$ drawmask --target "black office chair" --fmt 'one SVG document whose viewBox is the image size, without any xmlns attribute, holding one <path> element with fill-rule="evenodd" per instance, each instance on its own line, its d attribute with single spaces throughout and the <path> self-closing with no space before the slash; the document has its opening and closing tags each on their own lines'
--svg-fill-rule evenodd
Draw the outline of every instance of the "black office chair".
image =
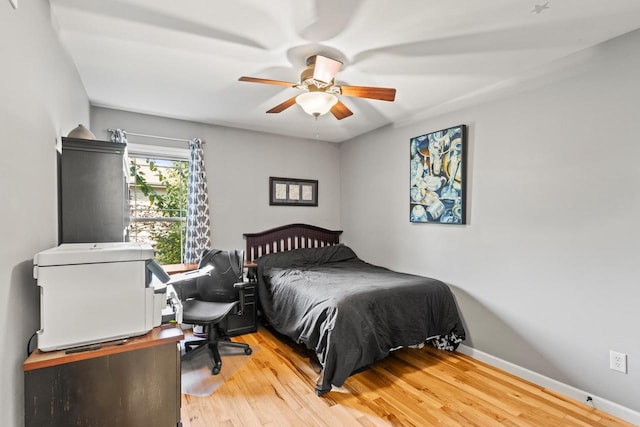
<svg viewBox="0 0 640 427">
<path fill-rule="evenodd" d="M 184 341 L 185 351 L 183 359 L 189 358 L 207 348 L 213 361 L 212 375 L 216 375 L 220 372 L 222 365 L 219 349 L 222 345 L 244 349 L 245 355 L 249 355 L 253 352 L 248 344 L 232 342 L 226 334 L 229 313 L 241 314 L 244 310 L 244 290 L 248 283 L 243 281 L 243 251 L 225 251 L 213 249 L 204 253 L 202 260 L 199 264 L 199 270 L 213 267 L 208 275 L 189 281 L 174 285 L 178 297 L 182 302 L 182 322 L 186 324 L 199 325 L 203 326 L 207 338 L 188 341 Z"/>
</svg>

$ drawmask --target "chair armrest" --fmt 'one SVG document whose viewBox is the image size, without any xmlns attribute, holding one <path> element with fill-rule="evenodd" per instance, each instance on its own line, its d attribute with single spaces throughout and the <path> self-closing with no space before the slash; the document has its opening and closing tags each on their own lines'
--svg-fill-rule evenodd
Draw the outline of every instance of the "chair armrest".
<svg viewBox="0 0 640 427">
<path fill-rule="evenodd" d="M 234 288 L 243 290 L 252 283 L 248 282 L 237 282 L 239 283 L 234 283 Z"/>
<path fill-rule="evenodd" d="M 250 285 L 250 282 L 236 282 L 238 283 L 234 283 L 233 287 L 239 290 L 239 299 L 238 310 L 238 314 L 241 315 L 244 313 L 244 303 L 245 299 L 244 292 L 245 288 Z"/>
</svg>

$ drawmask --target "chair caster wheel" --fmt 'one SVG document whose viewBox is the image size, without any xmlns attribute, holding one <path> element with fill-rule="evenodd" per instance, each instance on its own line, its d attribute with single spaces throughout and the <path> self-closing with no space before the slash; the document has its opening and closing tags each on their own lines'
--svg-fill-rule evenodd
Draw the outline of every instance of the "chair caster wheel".
<svg viewBox="0 0 640 427">
<path fill-rule="evenodd" d="M 220 373 L 221 369 L 221 367 L 219 366 L 214 366 L 212 369 L 212 375 L 218 375 Z"/>
<path fill-rule="evenodd" d="M 250 348 L 246 348 L 244 352 L 247 355 L 251 355 L 252 353 L 252 349 Z"/>
</svg>

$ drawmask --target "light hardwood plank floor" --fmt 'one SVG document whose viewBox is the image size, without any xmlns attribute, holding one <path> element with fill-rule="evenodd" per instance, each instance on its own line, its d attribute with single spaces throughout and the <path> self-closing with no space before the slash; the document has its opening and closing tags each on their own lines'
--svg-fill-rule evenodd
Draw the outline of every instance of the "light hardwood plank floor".
<svg viewBox="0 0 640 427">
<path fill-rule="evenodd" d="M 317 377 L 307 353 L 290 341 L 276 336 L 262 326 L 258 332 L 233 338 L 254 346 L 256 350 L 247 362 L 213 394 L 207 397 L 182 396 L 182 422 L 184 427 L 221 426 L 432 426 L 633 426 L 583 403 L 560 395 L 456 352 L 443 352 L 426 345 L 423 349 L 400 349 L 366 371 L 351 376 L 342 388 L 318 397 L 314 389 Z"/>
</svg>

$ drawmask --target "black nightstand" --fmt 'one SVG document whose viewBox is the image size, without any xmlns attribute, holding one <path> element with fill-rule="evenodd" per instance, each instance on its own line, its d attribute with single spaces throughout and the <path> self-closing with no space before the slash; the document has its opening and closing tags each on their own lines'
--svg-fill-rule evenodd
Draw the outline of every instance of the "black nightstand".
<svg viewBox="0 0 640 427">
<path fill-rule="evenodd" d="M 244 288 L 244 312 L 241 314 L 231 314 L 228 316 L 227 333 L 230 337 L 255 332 L 257 331 L 257 327 L 256 304 L 257 306 L 256 284 L 252 282 Z"/>
</svg>

